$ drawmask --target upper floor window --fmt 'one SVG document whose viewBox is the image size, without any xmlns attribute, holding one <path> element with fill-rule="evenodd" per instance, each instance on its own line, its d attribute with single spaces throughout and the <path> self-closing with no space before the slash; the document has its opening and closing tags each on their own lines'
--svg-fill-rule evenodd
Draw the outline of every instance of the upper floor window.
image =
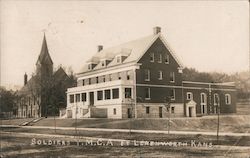
<svg viewBox="0 0 250 158">
<path fill-rule="evenodd" d="M 175 113 L 175 107 L 171 107 L 171 113 Z"/>
<path fill-rule="evenodd" d="M 170 72 L 170 82 L 175 82 L 175 76 L 174 72 Z"/>
<path fill-rule="evenodd" d="M 149 100 L 151 98 L 150 94 L 151 96 L 150 89 L 151 88 L 146 88 L 145 91 L 145 99 Z"/>
<path fill-rule="evenodd" d="M 103 91 L 101 90 L 102 91 L 97 91 L 97 100 L 103 100 Z"/>
<path fill-rule="evenodd" d="M 82 86 L 86 85 L 85 84 L 85 80 L 83 78 L 82 82 Z"/>
<path fill-rule="evenodd" d="M 169 55 L 165 55 L 165 64 L 169 64 Z"/>
<path fill-rule="evenodd" d="M 163 79 L 163 72 L 162 71 L 158 71 L 158 79 L 161 80 Z"/>
<path fill-rule="evenodd" d="M 105 100 L 112 98 L 111 97 L 110 93 L 112 92 L 109 90 L 105 90 Z"/>
<path fill-rule="evenodd" d="M 187 100 L 193 100 L 193 93 L 191 92 L 187 92 Z"/>
<path fill-rule="evenodd" d="M 119 97 L 119 88 L 114 88 L 116 89 L 112 89 L 112 98 L 114 99 L 118 99 Z"/>
<path fill-rule="evenodd" d="M 158 63 L 162 63 L 162 54 L 159 54 L 158 59 Z"/>
<path fill-rule="evenodd" d="M 116 115 L 116 108 L 113 109 L 113 114 Z"/>
<path fill-rule="evenodd" d="M 145 78 L 144 76 L 145 80 L 146 81 L 150 81 L 150 70 L 146 69 L 145 72 Z"/>
<path fill-rule="evenodd" d="M 105 75 L 101 78 L 103 78 L 103 82 L 105 82 Z"/>
<path fill-rule="evenodd" d="M 132 89 L 130 88 L 125 88 L 125 98 L 131 98 L 132 93 Z"/>
<path fill-rule="evenodd" d="M 120 81 L 121 77 L 121 72 L 118 72 L 118 78 Z"/>
<path fill-rule="evenodd" d="M 226 105 L 232 104 L 231 103 L 231 95 L 229 94 L 225 94 L 225 101 Z"/>
<path fill-rule="evenodd" d="M 80 102 L 80 94 L 76 94 L 75 97 L 76 95 L 76 102 Z"/>
<path fill-rule="evenodd" d="M 121 63 L 121 56 L 117 56 L 116 59 L 117 63 Z"/>
<path fill-rule="evenodd" d="M 102 67 L 106 66 L 106 63 L 104 59 L 102 62 L 101 60 L 101 63 Z"/>
<path fill-rule="evenodd" d="M 154 62 L 154 53 L 151 53 L 150 56 L 150 62 Z"/>
<path fill-rule="evenodd" d="M 92 64 L 88 64 L 88 70 L 91 70 L 92 68 Z"/>
<path fill-rule="evenodd" d="M 89 85 L 91 85 L 91 78 L 89 78 Z"/>
<path fill-rule="evenodd" d="M 112 81 L 112 74 L 109 74 L 109 81 Z"/>
<path fill-rule="evenodd" d="M 171 89 L 170 92 L 170 96 L 171 100 L 175 100 L 175 89 Z"/>
<path fill-rule="evenodd" d="M 130 80 L 130 71 L 127 71 L 126 75 L 127 73 L 127 80 Z"/>
<path fill-rule="evenodd" d="M 82 93 L 81 96 L 82 94 L 82 102 L 85 102 L 86 100 L 86 93 Z"/>
<path fill-rule="evenodd" d="M 219 96 L 216 92 L 214 95 L 214 105 L 219 105 Z"/>
<path fill-rule="evenodd" d="M 70 95 L 70 103 L 74 103 L 74 95 Z"/>
<path fill-rule="evenodd" d="M 207 101 L 206 94 L 205 93 L 201 93 L 201 104 L 205 105 Z"/>
<path fill-rule="evenodd" d="M 99 77 L 96 77 L 96 83 L 99 83 Z"/>
</svg>

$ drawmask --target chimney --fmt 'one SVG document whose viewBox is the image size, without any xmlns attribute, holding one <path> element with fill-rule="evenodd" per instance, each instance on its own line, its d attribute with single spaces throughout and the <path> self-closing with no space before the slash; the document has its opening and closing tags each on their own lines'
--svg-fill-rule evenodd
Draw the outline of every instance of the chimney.
<svg viewBox="0 0 250 158">
<path fill-rule="evenodd" d="M 98 50 L 96 51 L 100 52 L 103 48 L 103 46 L 102 45 L 98 45 L 97 48 Z"/>
<path fill-rule="evenodd" d="M 156 34 L 161 33 L 161 27 L 157 26 L 153 28 L 154 35 L 158 35 Z"/>
<path fill-rule="evenodd" d="M 28 77 L 26 73 L 25 72 L 24 79 L 24 85 L 28 84 L 27 83 L 27 77 Z"/>
</svg>

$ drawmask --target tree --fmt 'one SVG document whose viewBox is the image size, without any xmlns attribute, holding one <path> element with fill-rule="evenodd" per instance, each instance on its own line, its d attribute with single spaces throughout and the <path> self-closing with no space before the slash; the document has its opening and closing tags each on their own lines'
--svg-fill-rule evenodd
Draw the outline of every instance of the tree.
<svg viewBox="0 0 250 158">
<path fill-rule="evenodd" d="M 6 90 L 4 87 L 0 87 L 0 110 L 1 114 L 3 112 L 13 112 L 15 107 L 14 108 L 16 97 L 16 92 L 15 92 L 11 90 Z"/>
</svg>

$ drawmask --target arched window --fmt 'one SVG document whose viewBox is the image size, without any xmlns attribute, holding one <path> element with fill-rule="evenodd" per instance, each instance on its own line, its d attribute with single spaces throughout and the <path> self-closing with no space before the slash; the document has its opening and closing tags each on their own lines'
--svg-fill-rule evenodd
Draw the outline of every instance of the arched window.
<svg viewBox="0 0 250 158">
<path fill-rule="evenodd" d="M 231 95 L 229 94 L 225 94 L 225 104 L 227 105 L 231 104 Z"/>
<path fill-rule="evenodd" d="M 201 95 L 201 105 L 200 103 L 201 107 L 201 114 L 206 114 L 207 112 L 207 95 L 205 93 L 201 93 L 200 97 Z"/>
</svg>

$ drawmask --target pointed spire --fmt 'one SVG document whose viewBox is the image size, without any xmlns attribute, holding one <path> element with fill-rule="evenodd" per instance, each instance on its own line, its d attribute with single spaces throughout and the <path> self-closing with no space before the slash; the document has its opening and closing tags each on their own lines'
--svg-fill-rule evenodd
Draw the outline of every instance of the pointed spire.
<svg viewBox="0 0 250 158">
<path fill-rule="evenodd" d="M 42 46 L 40 54 L 38 58 L 37 62 L 49 64 L 53 64 L 53 62 L 49 54 L 47 43 L 46 38 L 45 31 L 44 34 Z"/>
</svg>

